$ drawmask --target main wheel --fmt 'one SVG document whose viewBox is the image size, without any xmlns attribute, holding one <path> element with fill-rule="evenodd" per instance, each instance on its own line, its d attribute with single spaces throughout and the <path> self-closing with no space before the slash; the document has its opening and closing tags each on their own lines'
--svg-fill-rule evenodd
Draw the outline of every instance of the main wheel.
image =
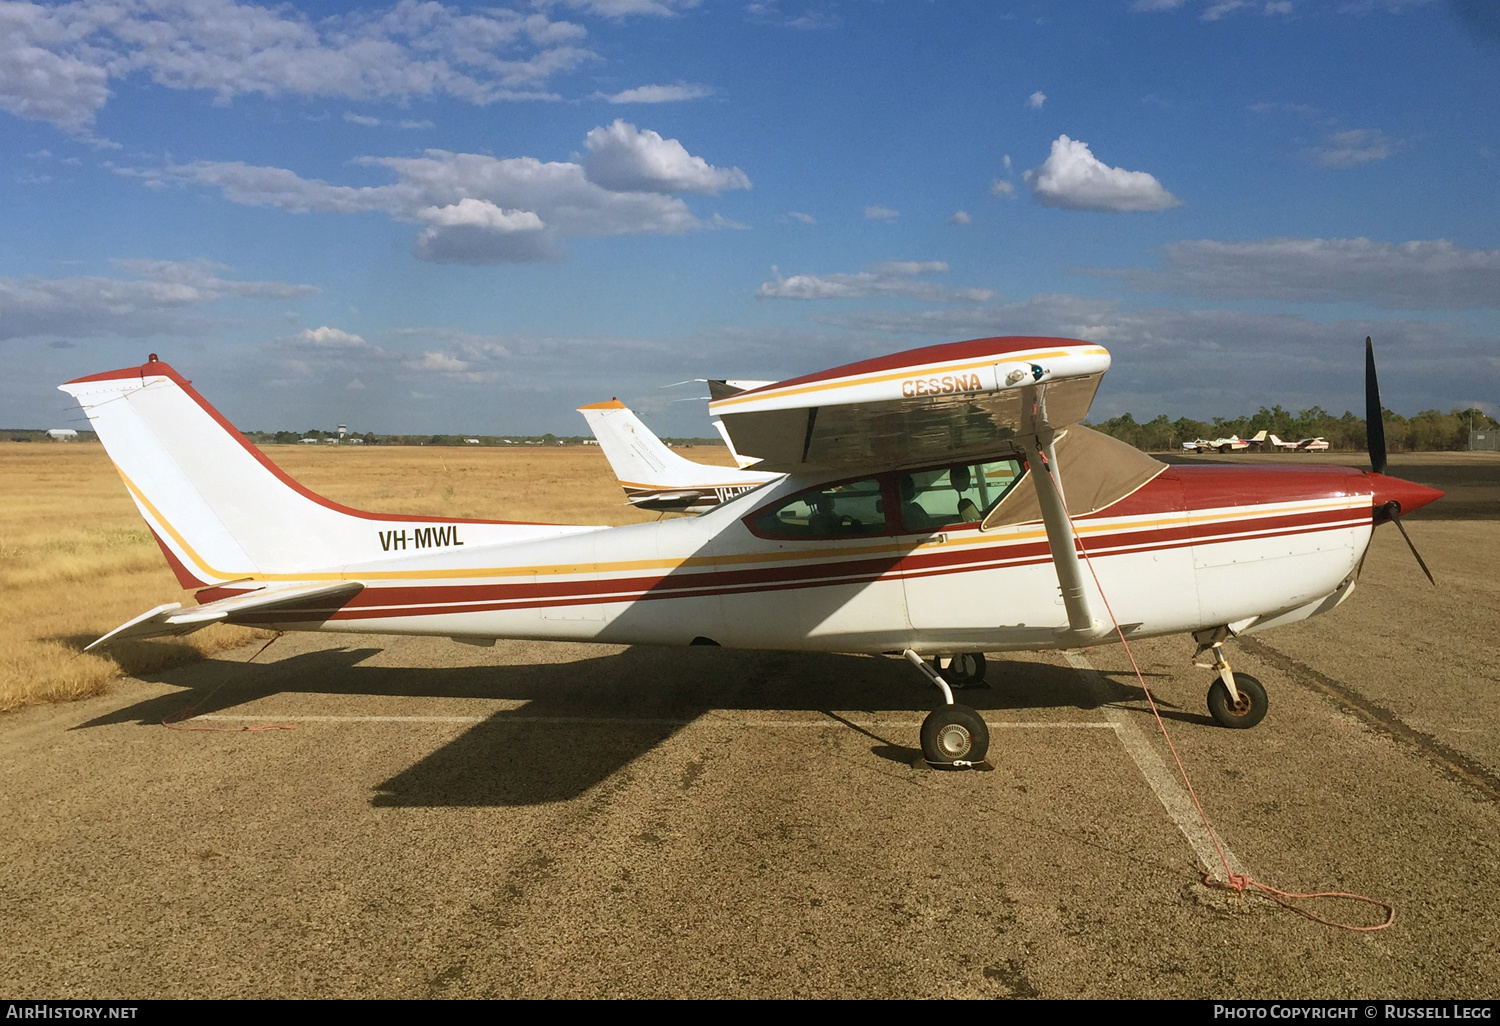
<svg viewBox="0 0 1500 1026">
<path fill-rule="evenodd" d="M 924 758 L 931 764 L 950 765 L 960 762 L 977 763 L 983 760 L 988 751 L 989 735 L 987 726 L 977 711 L 957 704 L 940 706 L 925 718 L 921 730 L 921 744 Z"/>
<path fill-rule="evenodd" d="M 1242 729 L 1253 727 L 1263 719 L 1268 710 L 1268 698 L 1265 688 L 1257 678 L 1244 673 L 1234 673 L 1233 677 L 1240 702 L 1231 702 L 1228 689 L 1221 679 L 1216 678 L 1208 691 L 1207 701 L 1210 713 L 1220 725 L 1231 728 Z"/>
<path fill-rule="evenodd" d="M 945 670 L 939 661 L 938 670 L 952 687 L 961 688 L 977 685 L 984 681 L 986 664 L 984 654 L 979 652 L 957 654 L 950 661 L 948 666 Z"/>
</svg>

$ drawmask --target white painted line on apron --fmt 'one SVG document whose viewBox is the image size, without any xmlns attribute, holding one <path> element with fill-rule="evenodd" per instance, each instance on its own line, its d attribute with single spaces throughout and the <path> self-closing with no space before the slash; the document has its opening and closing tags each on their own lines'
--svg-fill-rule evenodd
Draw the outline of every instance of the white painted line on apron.
<svg viewBox="0 0 1500 1026">
<path fill-rule="evenodd" d="M 1224 861 L 1233 873 L 1248 875 L 1238 857 L 1220 840 L 1224 856 L 1222 860 L 1192 800 L 1176 773 L 1165 761 L 1125 710 L 1109 704 L 1102 704 L 1102 710 L 1109 720 L 1122 745 L 1138 767 L 1143 776 L 1208 872 L 1217 880 L 1224 883 Z M 1102 696 L 1103 678 L 1080 651 L 1066 651 L 1062 654 L 1070 665 L 1093 674 L 1090 687 Z"/>
<path fill-rule="evenodd" d="M 691 719 L 537 716 L 514 714 L 502 710 L 488 715 L 421 716 L 417 715 L 206 714 L 191 718 L 195 720 L 237 722 L 381 723 L 430 724 L 469 724 L 492 723 L 498 725 L 518 724 L 621 725 L 701 727 L 723 726 L 844 730 L 847 723 L 833 720 L 741 719 L 719 715 Z M 987 724 L 992 729 L 1117 729 L 1116 724 L 1106 721 L 1047 722 L 1027 721 L 998 721 Z M 856 720 L 846 717 L 847 722 L 860 727 L 921 727 L 920 720 Z"/>
</svg>

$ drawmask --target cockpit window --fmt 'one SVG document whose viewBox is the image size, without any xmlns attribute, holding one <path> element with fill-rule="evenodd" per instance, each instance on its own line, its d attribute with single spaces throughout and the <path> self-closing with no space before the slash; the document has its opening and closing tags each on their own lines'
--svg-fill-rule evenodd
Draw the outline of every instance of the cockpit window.
<svg viewBox="0 0 1500 1026">
<path fill-rule="evenodd" d="M 1022 476 L 1023 469 L 1018 459 L 964 464 L 899 474 L 897 482 L 901 503 L 901 515 L 906 530 L 914 532 L 936 530 L 953 525 L 979 522 L 993 509 Z"/>
<path fill-rule="evenodd" d="M 820 486 L 806 490 L 760 513 L 753 520 L 754 532 L 766 538 L 808 540 L 846 538 L 880 534 L 885 531 L 886 521 L 879 479 L 871 479 Z"/>
</svg>

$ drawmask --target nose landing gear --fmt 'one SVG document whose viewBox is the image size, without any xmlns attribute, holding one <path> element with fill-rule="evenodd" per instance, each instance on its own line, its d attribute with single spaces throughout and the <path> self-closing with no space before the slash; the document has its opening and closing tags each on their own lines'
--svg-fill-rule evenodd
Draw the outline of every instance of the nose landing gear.
<svg viewBox="0 0 1500 1026">
<path fill-rule="evenodd" d="M 1219 673 L 1208 691 L 1207 702 L 1210 714 L 1222 726 L 1234 729 L 1247 729 L 1255 726 L 1264 718 L 1268 710 L 1268 696 L 1262 683 L 1250 674 L 1233 672 L 1223 652 L 1222 643 L 1228 632 L 1221 628 L 1207 640 L 1201 640 L 1199 654 L 1210 649 L 1214 657 L 1213 664 L 1195 663 L 1200 666 L 1211 666 Z"/>
</svg>

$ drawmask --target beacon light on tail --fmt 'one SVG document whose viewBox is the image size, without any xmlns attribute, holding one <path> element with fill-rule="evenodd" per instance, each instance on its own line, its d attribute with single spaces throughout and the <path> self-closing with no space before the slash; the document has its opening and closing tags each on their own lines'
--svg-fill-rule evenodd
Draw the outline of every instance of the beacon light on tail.
<svg viewBox="0 0 1500 1026">
<path fill-rule="evenodd" d="M 931 762 L 962 766 L 983 760 L 989 741 L 982 717 L 954 701 L 950 682 L 927 662 L 947 658 L 967 677 L 983 652 L 1077 648 L 1111 640 L 1105 597 L 1127 638 L 1190 633 L 1216 658 L 1209 710 L 1225 726 L 1252 726 L 1266 713 L 1267 699 L 1260 682 L 1229 670 L 1224 640 L 1324 613 L 1349 596 L 1376 524 L 1396 521 L 1440 494 L 1386 475 L 1373 374 L 1372 473 L 1339 467 L 1169 466 L 1080 424 L 1111 358 L 1100 345 L 1059 338 L 1006 337 L 927 347 L 730 393 L 710 404 L 739 453 L 767 480 L 697 516 L 614 528 L 373 514 L 330 503 L 288 478 L 218 414 L 177 372 L 160 361 L 80 379 L 62 387 L 79 400 L 183 586 L 199 589 L 197 607 L 160 606 L 100 640 L 184 633 L 217 621 L 308 631 L 442 635 L 464 640 L 503 638 L 903 654 L 944 694 L 920 732 L 924 754 Z"/>
</svg>

